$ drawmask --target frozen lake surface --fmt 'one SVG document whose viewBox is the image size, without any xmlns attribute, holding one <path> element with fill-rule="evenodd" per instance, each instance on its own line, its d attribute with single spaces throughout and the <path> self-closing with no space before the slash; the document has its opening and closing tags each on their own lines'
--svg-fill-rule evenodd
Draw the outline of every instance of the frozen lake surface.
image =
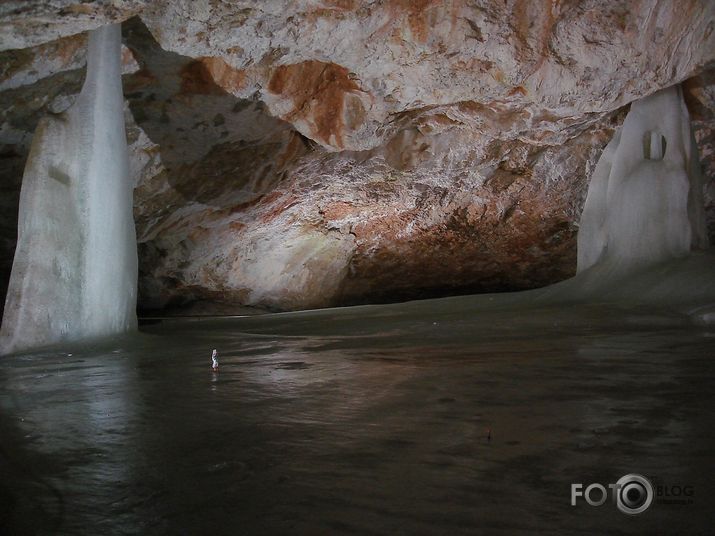
<svg viewBox="0 0 715 536">
<path fill-rule="evenodd" d="M 653 309 L 577 305 L 465 314 L 464 299 L 420 303 L 245 318 L 164 320 L 144 325 L 141 336 L 93 346 L 0 359 L 0 525 L 2 533 L 93 534 L 503 534 L 657 534 L 706 534 L 714 527 L 712 469 L 715 464 L 714 327 L 692 325 L 683 315 Z M 653 504 L 643 515 L 627 516 L 609 502 L 600 507 L 570 504 L 571 483 L 612 483 L 626 473 L 640 473 L 669 485 L 694 486 L 693 504 Z M 220 372 L 210 369 L 211 348 L 219 349 Z"/>
</svg>

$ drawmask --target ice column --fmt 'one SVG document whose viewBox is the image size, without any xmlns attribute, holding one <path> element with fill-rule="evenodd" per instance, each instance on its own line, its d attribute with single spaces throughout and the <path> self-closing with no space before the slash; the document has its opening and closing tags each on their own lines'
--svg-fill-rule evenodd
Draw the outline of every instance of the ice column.
<svg viewBox="0 0 715 536">
<path fill-rule="evenodd" d="M 708 243 L 705 225 L 701 174 L 697 151 L 690 125 L 688 113 L 679 86 L 673 86 L 633 103 L 621 129 L 606 147 L 594 171 L 581 219 L 578 237 L 578 273 L 596 264 L 607 264 L 621 272 L 644 265 L 686 255 L 692 248 L 707 247 Z"/>
<path fill-rule="evenodd" d="M 132 189 L 128 175 L 128 158 L 124 124 L 120 56 L 121 37 L 120 24 L 100 28 L 90 33 L 86 80 L 76 102 L 65 113 L 44 118 L 37 127 L 24 173 L 20 201 L 18 239 L 0 337 L 0 349 L 6 353 L 64 341 L 74 341 L 124 332 L 136 328 L 137 253 L 132 208 Z"/>
</svg>

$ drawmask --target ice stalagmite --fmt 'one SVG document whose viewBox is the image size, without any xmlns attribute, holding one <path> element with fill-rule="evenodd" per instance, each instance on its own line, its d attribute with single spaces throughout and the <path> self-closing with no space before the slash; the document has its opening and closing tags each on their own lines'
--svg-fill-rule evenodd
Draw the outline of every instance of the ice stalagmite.
<svg viewBox="0 0 715 536">
<path fill-rule="evenodd" d="M 691 130 L 688 113 L 679 86 L 673 86 L 633 103 L 621 129 L 607 146 L 594 171 L 581 220 L 578 238 L 578 273 L 598 264 L 607 266 L 614 272 L 622 274 L 646 265 L 686 255 L 693 248 L 708 247 L 703 208 L 702 183 L 697 152 Z"/>
<path fill-rule="evenodd" d="M 136 328 L 136 297 L 137 265 L 136 242 L 132 212 L 132 189 L 128 175 L 128 159 L 124 123 L 120 57 L 121 35 L 119 24 L 100 28 L 90 33 L 87 73 L 83 88 L 74 105 L 64 113 L 43 119 L 36 130 L 24 174 L 20 201 L 18 239 L 0 337 L 2 353 L 18 351 L 62 341 L 74 341 L 124 332 Z"/>
</svg>

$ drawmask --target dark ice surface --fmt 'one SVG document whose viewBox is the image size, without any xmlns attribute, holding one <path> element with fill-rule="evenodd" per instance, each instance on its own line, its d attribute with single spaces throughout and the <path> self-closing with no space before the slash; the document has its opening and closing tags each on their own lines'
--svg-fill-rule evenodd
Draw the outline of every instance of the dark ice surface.
<svg viewBox="0 0 715 536">
<path fill-rule="evenodd" d="M 715 328 L 694 326 L 675 313 L 608 307 L 564 307 L 472 314 L 404 305 L 246 318 L 165 320 L 144 324 L 141 335 L 84 346 L 0 358 L 0 534 L 87 534 L 711 534 L 715 527 L 715 396 Z M 611 483 L 627 473 L 641 473 L 671 491 L 691 486 L 690 505 L 659 496 L 644 514 L 623 515 L 610 500 L 600 507 L 570 503 L 571 483 Z M 218 348 L 221 369 L 215 374 L 210 368 L 211 348 Z"/>
</svg>

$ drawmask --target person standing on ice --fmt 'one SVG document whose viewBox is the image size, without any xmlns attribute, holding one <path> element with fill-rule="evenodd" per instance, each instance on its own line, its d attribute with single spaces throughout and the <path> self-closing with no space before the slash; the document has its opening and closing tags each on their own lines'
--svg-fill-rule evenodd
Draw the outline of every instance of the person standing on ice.
<svg viewBox="0 0 715 536">
<path fill-rule="evenodd" d="M 217 350 L 213 348 L 211 358 L 212 365 L 212 369 L 215 371 L 218 371 L 219 366 Z"/>
</svg>

